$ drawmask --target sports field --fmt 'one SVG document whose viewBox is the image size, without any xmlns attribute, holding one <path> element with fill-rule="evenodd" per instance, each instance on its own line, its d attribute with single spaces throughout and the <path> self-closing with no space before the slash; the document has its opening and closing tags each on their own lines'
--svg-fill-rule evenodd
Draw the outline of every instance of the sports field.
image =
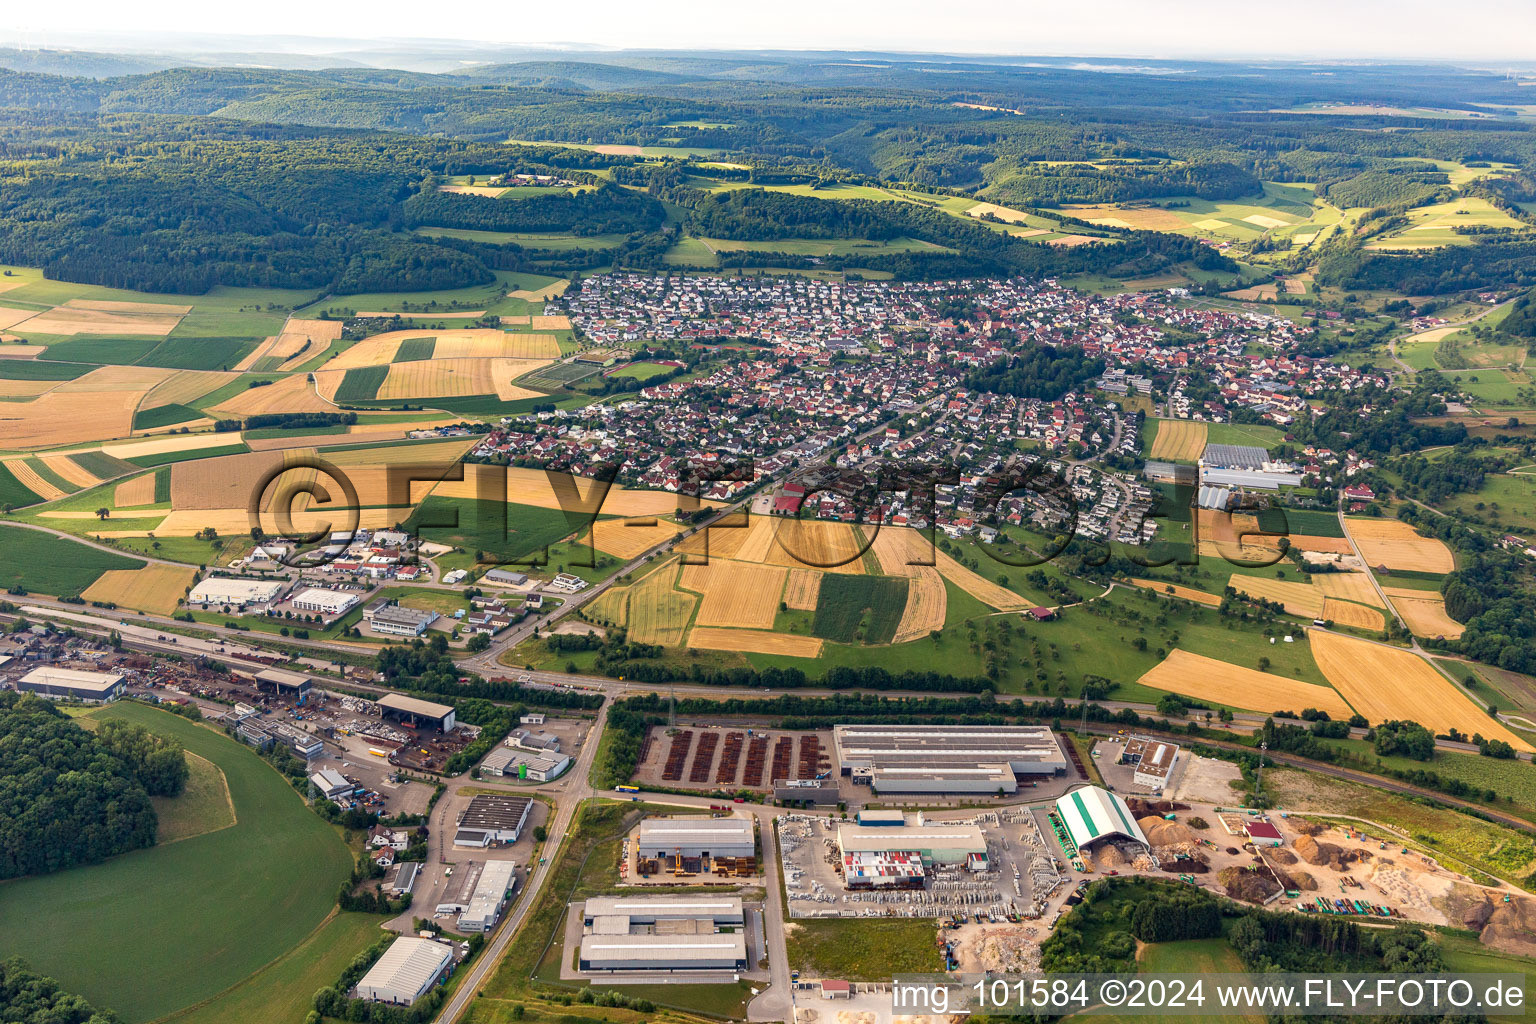
<svg viewBox="0 0 1536 1024">
<path fill-rule="evenodd" d="M 1409 524 L 1395 519 L 1359 517 L 1347 517 L 1344 523 L 1369 567 L 1384 566 L 1389 569 L 1447 574 L 1455 569 L 1454 558 L 1449 548 L 1437 539 L 1420 536 Z"/>
<path fill-rule="evenodd" d="M 179 740 L 187 750 L 210 761 L 224 773 L 238 822 L 233 826 L 117 857 L 103 864 L 7 883 L 0 905 L 0 954 L 24 956 L 34 968 L 99 1006 L 110 1006 L 130 1022 L 152 1021 L 221 993 L 300 944 L 332 912 L 337 888 L 350 869 L 352 857 L 336 832 L 305 806 L 297 793 L 252 751 L 208 728 L 145 706 L 122 702 L 88 713 L 92 718 L 129 720 Z"/>
<path fill-rule="evenodd" d="M 1191 420 L 1155 420 L 1156 428 L 1149 456 L 1154 459 L 1181 462 L 1193 462 L 1198 460 L 1204 449 L 1207 439 L 1207 428 L 1205 423 Z"/>
<path fill-rule="evenodd" d="M 1506 741 L 1520 750 L 1533 751 L 1533 747 L 1485 712 L 1425 660 L 1409 651 L 1313 628 L 1309 633 L 1315 660 L 1331 684 L 1373 724 L 1391 720 L 1412 720 L 1441 735 L 1454 727 L 1470 737 L 1477 734 Z"/>
<path fill-rule="evenodd" d="M 1264 712 L 1283 711 L 1300 712 L 1308 707 L 1326 711 L 1333 719 L 1348 719 L 1353 712 L 1342 696 L 1333 689 L 1290 679 L 1276 673 L 1264 672 L 1175 648 L 1163 661 L 1137 680 L 1143 685 L 1230 707 Z"/>
</svg>

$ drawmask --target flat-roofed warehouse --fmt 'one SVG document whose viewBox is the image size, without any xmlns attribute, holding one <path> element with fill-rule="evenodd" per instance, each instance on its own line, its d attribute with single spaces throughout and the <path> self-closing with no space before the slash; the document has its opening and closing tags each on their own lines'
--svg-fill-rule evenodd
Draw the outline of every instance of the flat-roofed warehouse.
<svg viewBox="0 0 1536 1024">
<path fill-rule="evenodd" d="M 952 864 L 965 862 L 974 855 L 985 856 L 987 851 L 985 836 L 979 826 L 971 823 L 951 822 L 934 823 L 902 826 L 843 824 L 838 825 L 838 847 L 842 857 L 861 854 L 917 853 L 931 862 Z"/>
<path fill-rule="evenodd" d="M 1138 785 L 1160 790 L 1166 785 L 1169 777 L 1176 766 L 1180 748 L 1177 744 L 1142 736 L 1133 736 L 1127 741 L 1120 763 L 1134 766 L 1133 782 Z"/>
<path fill-rule="evenodd" d="M 753 821 L 743 818 L 686 818 L 647 818 L 641 822 L 638 837 L 639 856 L 643 858 L 664 858 L 678 853 L 686 859 L 708 855 L 712 858 L 746 858 L 756 856 Z"/>
<path fill-rule="evenodd" d="M 249 605 L 269 603 L 280 595 L 288 585 L 287 580 L 262 580 L 240 579 L 212 576 L 200 581 L 189 593 L 186 600 L 188 605 L 227 605 L 237 608 L 243 608 Z"/>
<path fill-rule="evenodd" d="M 431 989 L 453 962 L 452 949 L 448 944 L 423 938 L 405 936 L 397 938 L 356 985 L 357 998 L 397 1005 L 409 1006 Z"/>
<path fill-rule="evenodd" d="M 1302 476 L 1289 464 L 1270 460 L 1267 450 L 1262 447 L 1218 444 L 1207 444 L 1199 461 L 1200 483 L 1210 485 L 1229 485 L 1274 490 L 1284 486 L 1299 486 Z"/>
<path fill-rule="evenodd" d="M 42 666 L 31 671 L 17 681 L 17 689 L 22 692 L 31 692 L 45 697 L 72 699 L 90 702 L 109 702 L 121 696 L 126 686 L 122 674 L 85 671 L 49 666 Z"/>
<path fill-rule="evenodd" d="M 1117 836 L 1135 841 L 1143 845 L 1150 845 L 1124 800 L 1117 795 L 1099 787 L 1087 786 L 1064 795 L 1055 802 L 1055 808 L 1074 844 L 1080 849 Z"/>
<path fill-rule="evenodd" d="M 380 698 L 377 703 L 383 717 L 394 719 L 417 728 L 431 726 L 445 733 L 454 730 L 456 722 L 454 707 L 396 693 L 392 693 Z"/>
<path fill-rule="evenodd" d="M 532 802 L 530 797 L 482 793 L 474 796 L 460 817 L 453 844 L 463 846 L 488 846 L 493 842 L 516 843 L 529 818 Z"/>
<path fill-rule="evenodd" d="M 585 971 L 619 971 L 742 970 L 748 965 L 742 900 L 738 897 L 659 895 L 627 897 L 595 897 L 586 901 L 582 911 L 583 933 L 578 968 Z"/>
<path fill-rule="evenodd" d="M 1068 763 L 1059 743 L 1048 727 L 1031 725 L 999 726 L 955 725 L 870 725 L 834 726 L 834 744 L 841 771 L 861 782 L 869 782 L 880 792 L 963 792 L 978 793 L 1015 792 L 1017 775 L 1042 776 L 1065 774 Z"/>
</svg>

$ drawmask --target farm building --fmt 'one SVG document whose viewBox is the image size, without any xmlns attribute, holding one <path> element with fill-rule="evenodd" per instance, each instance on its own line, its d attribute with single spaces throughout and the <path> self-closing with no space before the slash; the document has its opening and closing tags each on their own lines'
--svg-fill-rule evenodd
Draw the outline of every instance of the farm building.
<svg viewBox="0 0 1536 1024">
<path fill-rule="evenodd" d="M 1200 481 L 1201 485 L 1221 485 L 1276 490 L 1283 486 L 1300 486 L 1302 477 L 1290 464 L 1271 460 L 1266 449 L 1260 447 L 1217 444 L 1207 444 L 1199 461 Z"/>
<path fill-rule="evenodd" d="M 449 706 L 404 695 L 391 693 L 379 699 L 377 704 L 384 718 L 393 719 L 417 728 L 432 727 L 446 733 L 455 729 L 455 710 Z"/>
<path fill-rule="evenodd" d="M 594 898 L 587 901 L 582 910 L 583 932 L 578 967 L 584 971 L 624 971 L 741 970 L 748 966 L 742 903 L 739 898 L 657 896 L 651 897 Z"/>
<path fill-rule="evenodd" d="M 532 755 L 502 746 L 496 749 L 486 756 L 480 766 L 482 774 L 496 776 L 510 776 L 542 782 L 557 778 L 571 764 L 568 756 L 558 754 L 548 757 Z"/>
<path fill-rule="evenodd" d="M 873 786 L 878 792 L 977 793 L 1015 792 L 1017 775 L 1045 776 L 1065 774 L 1068 763 L 1053 733 L 1045 726 L 889 725 L 842 725 L 834 727 L 834 746 L 842 772 Z"/>
<path fill-rule="evenodd" d="M 356 985 L 357 998 L 396 1005 L 409 1006 L 431 989 L 453 963 L 452 947 L 446 943 L 424 938 L 404 936 L 396 939 Z"/>
<path fill-rule="evenodd" d="M 358 594 L 318 588 L 309 588 L 291 597 L 292 608 L 299 611 L 317 613 L 327 616 L 339 616 L 354 607 L 360 600 Z"/>
<path fill-rule="evenodd" d="M 845 858 L 850 855 L 914 853 L 934 863 L 954 864 L 965 863 L 973 856 L 986 857 L 986 841 L 980 827 L 969 823 L 945 822 L 925 825 L 918 815 L 912 823 L 896 827 L 885 825 L 841 824 L 838 828 L 839 855 Z"/>
<path fill-rule="evenodd" d="M 1146 846 L 1147 841 L 1125 801 L 1117 795 L 1099 787 L 1087 786 L 1067 794 L 1057 800 L 1055 804 L 1056 811 L 1064 823 L 1073 842 L 1080 850 L 1116 836 L 1134 841 Z"/>
<path fill-rule="evenodd" d="M 126 685 L 121 674 L 84 671 L 48 666 L 44 666 L 32 670 L 17 681 L 17 690 L 57 699 L 71 699 L 94 703 L 110 702 L 121 696 Z"/>
<path fill-rule="evenodd" d="M 516 843 L 529 818 L 532 802 L 528 797 L 493 794 L 475 795 L 460 817 L 453 845 L 486 847 L 493 843 Z"/>
<path fill-rule="evenodd" d="M 485 863 L 468 901 L 468 905 L 458 918 L 458 930 L 462 933 L 488 932 L 494 927 L 510 895 L 516 886 L 515 863 L 510 860 L 496 860 Z"/>
<path fill-rule="evenodd" d="M 1178 745 L 1142 736 L 1133 736 L 1127 742 L 1120 763 L 1133 766 L 1133 783 L 1160 791 L 1165 786 L 1169 777 L 1176 766 L 1180 749 Z"/>
<path fill-rule="evenodd" d="M 387 605 L 376 610 L 368 620 L 370 628 L 375 632 L 399 635 L 418 636 L 425 632 L 429 626 L 439 618 L 438 613 L 432 611 L 407 608 L 396 605 Z"/>
<path fill-rule="evenodd" d="M 645 858 L 664 858 L 680 852 L 685 859 L 708 855 L 713 858 L 741 858 L 754 857 L 756 853 L 753 825 L 749 818 L 649 818 L 641 821 L 638 838 L 639 856 Z"/>
<path fill-rule="evenodd" d="M 208 577 L 194 586 L 187 596 L 187 605 L 218 605 L 239 609 L 270 603 L 282 593 L 288 584 L 285 580 L 255 580 L 220 577 Z"/>
</svg>

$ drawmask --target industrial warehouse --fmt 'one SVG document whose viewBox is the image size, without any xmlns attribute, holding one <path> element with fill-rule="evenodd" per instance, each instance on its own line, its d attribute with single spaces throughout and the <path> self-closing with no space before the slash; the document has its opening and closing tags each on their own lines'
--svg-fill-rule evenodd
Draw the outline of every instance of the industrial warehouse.
<svg viewBox="0 0 1536 1024">
<path fill-rule="evenodd" d="M 383 718 L 395 720 L 413 728 L 431 728 L 446 733 L 453 731 L 456 725 L 455 710 L 450 706 L 394 693 L 379 698 L 377 705 Z"/>
<path fill-rule="evenodd" d="M 753 823 L 749 818 L 648 818 L 640 823 L 638 834 L 638 849 L 641 857 L 659 859 L 674 856 L 686 858 L 746 858 L 755 856 L 756 850 Z"/>
<path fill-rule="evenodd" d="M 462 867 L 460 874 L 454 877 L 435 908 L 436 915 L 458 914 L 457 930 L 464 934 L 489 932 L 495 925 L 516 885 L 515 862 L 511 860 L 494 860 L 483 862 L 470 862 Z"/>
<path fill-rule="evenodd" d="M 1154 792 L 1161 792 L 1177 764 L 1180 749 L 1179 745 L 1143 736 L 1132 736 L 1128 740 L 1118 763 L 1133 766 L 1133 782 L 1139 786 L 1146 787 Z"/>
<path fill-rule="evenodd" d="M 1018 791 L 1018 777 L 1053 777 L 1065 774 L 1069 765 L 1054 734 L 1045 726 L 889 725 L 839 725 L 832 730 L 840 770 L 857 783 L 869 784 L 876 793 L 1011 794 Z"/>
<path fill-rule="evenodd" d="M 431 939 L 405 936 L 396 939 L 356 985 L 355 993 L 358 998 L 400 1006 L 409 1006 L 431 989 L 455 961 L 451 945 Z"/>
<path fill-rule="evenodd" d="M 582 934 L 578 964 L 582 972 L 670 972 L 692 970 L 741 971 L 748 967 L 743 904 L 739 897 L 686 896 L 652 896 L 648 897 L 595 897 L 587 900 L 581 911 Z"/>
<path fill-rule="evenodd" d="M 124 677 L 120 674 L 84 671 L 50 666 L 44 666 L 32 670 L 17 681 L 17 690 L 55 699 L 68 699 L 91 703 L 102 703 L 114 700 L 123 694 L 125 687 Z"/>
<path fill-rule="evenodd" d="M 511 844 L 518 840 L 528 820 L 532 805 L 532 798 L 483 793 L 475 796 L 460 817 L 454 839 L 454 846 L 487 847 L 494 843 Z"/>
<path fill-rule="evenodd" d="M 1064 828 L 1073 845 L 1080 852 L 1104 841 L 1126 840 L 1143 848 L 1150 848 L 1146 837 L 1125 801 L 1117 795 L 1097 786 L 1086 786 L 1065 795 L 1057 800 L 1051 818 L 1053 827 Z"/>
</svg>

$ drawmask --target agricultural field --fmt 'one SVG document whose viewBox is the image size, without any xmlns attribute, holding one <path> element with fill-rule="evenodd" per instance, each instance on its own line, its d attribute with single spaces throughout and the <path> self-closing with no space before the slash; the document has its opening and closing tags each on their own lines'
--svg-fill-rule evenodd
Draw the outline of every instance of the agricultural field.
<svg viewBox="0 0 1536 1024">
<path fill-rule="evenodd" d="M 1175 693 L 1213 704 L 1263 712 L 1284 711 L 1300 712 L 1308 707 L 1326 711 L 1333 719 L 1348 719 L 1353 711 L 1340 694 L 1331 688 L 1285 678 L 1277 672 L 1264 672 L 1176 648 L 1161 662 L 1137 681 L 1143 685 Z"/>
<path fill-rule="evenodd" d="M 626 560 L 636 558 L 651 548 L 672 539 L 681 531 L 682 527 L 672 521 L 650 517 L 603 520 L 593 524 L 590 533 L 591 544 L 599 550 Z"/>
<path fill-rule="evenodd" d="M 19 526 L 0 524 L 0 589 L 18 588 L 59 597 L 78 595 L 107 572 L 117 570 L 136 570 L 146 565 L 143 561 L 95 548 L 79 542 Z"/>
<path fill-rule="evenodd" d="M 506 500 L 516 504 L 548 509 L 562 509 L 574 516 L 591 518 L 601 514 L 621 517 L 670 516 L 680 507 L 690 511 L 704 505 L 716 508 L 718 502 L 700 501 L 666 491 L 629 490 L 616 483 L 605 490 L 600 482 L 557 472 L 471 463 L 465 465 L 463 481 L 443 480 L 433 491 L 433 497 L 463 499 L 490 498 L 504 494 Z"/>
<path fill-rule="evenodd" d="M 1447 202 L 1413 208 L 1405 213 L 1410 224 L 1371 241 L 1367 247 L 1374 250 L 1411 250 L 1451 245 L 1468 245 L 1476 241 L 1477 235 L 1458 233 L 1457 228 L 1484 230 L 1521 230 L 1526 226 L 1480 197 L 1461 196 Z"/>
<path fill-rule="evenodd" d="M 1444 574 L 1453 571 L 1456 565 L 1451 551 L 1442 541 L 1421 536 L 1408 524 L 1396 519 L 1348 517 L 1345 521 L 1346 527 L 1368 565 L 1395 570 Z"/>
<path fill-rule="evenodd" d="M 1147 440 L 1143 443 L 1150 443 L 1149 455 L 1152 459 L 1180 462 L 1193 462 L 1199 459 L 1207 443 L 1207 425 L 1202 422 L 1187 420 L 1149 420 L 1147 422 Z"/>
<path fill-rule="evenodd" d="M 903 620 L 908 600 L 908 581 L 902 577 L 836 574 L 828 574 L 823 580 L 811 628 L 814 635 L 839 643 L 891 644 Z M 941 623 L 943 600 L 939 603 Z"/>
<path fill-rule="evenodd" d="M 1459 639 L 1466 627 L 1446 614 L 1444 599 L 1438 592 L 1388 586 L 1385 591 L 1393 606 L 1408 627 L 1418 637 L 1443 637 L 1447 639 Z"/>
<path fill-rule="evenodd" d="M 707 565 L 684 565 L 677 587 L 699 594 L 702 598 L 695 620 L 697 625 L 772 630 L 788 571 L 785 567 L 734 561 L 713 556 Z M 825 600 L 826 587 L 824 583 L 822 600 Z"/>
<path fill-rule="evenodd" d="M 124 608 L 162 615 L 171 615 L 194 582 L 194 572 L 191 567 L 152 564 L 136 570 L 113 570 L 105 573 L 80 595 L 89 602 L 108 602 Z"/>
<path fill-rule="evenodd" d="M 801 658 L 815 658 L 820 656 L 824 645 L 822 639 L 764 630 L 704 627 L 700 625 L 688 633 L 688 647 L 697 649 L 779 655 Z"/>
<path fill-rule="evenodd" d="M 1502 739 L 1521 750 L 1532 751 L 1532 746 L 1491 717 L 1425 660 L 1408 651 L 1313 628 L 1309 633 L 1314 657 L 1331 684 L 1372 724 L 1392 720 L 1413 720 L 1441 735 L 1454 727 L 1468 736 L 1481 733 L 1484 737 Z"/>
<path fill-rule="evenodd" d="M 208 727 L 137 704 L 119 703 L 89 712 L 87 717 L 125 719 L 173 738 L 223 772 L 235 811 L 235 825 L 117 857 L 102 864 L 7 883 L 7 899 L 0 903 L 0 954 L 25 956 L 33 967 L 100 1006 L 109 1005 L 132 1024 L 153 1020 L 219 996 L 299 946 L 333 912 L 336 889 L 351 868 L 352 856 L 334 829 L 309 810 L 295 791 L 252 751 Z M 119 955 L 124 934 L 134 934 L 132 957 Z M 268 998 L 295 999 L 293 991 L 273 990 Z M 224 899 L 243 908 L 240 914 L 226 913 Z M 221 900 L 190 897 L 219 892 Z M 306 987 L 302 998 L 312 998 L 314 987 Z"/>
<path fill-rule="evenodd" d="M 678 567 L 669 563 L 628 588 L 626 623 L 630 638 L 638 642 L 674 646 L 683 643 L 683 637 L 698 601 L 693 595 L 673 589 Z"/>
</svg>

